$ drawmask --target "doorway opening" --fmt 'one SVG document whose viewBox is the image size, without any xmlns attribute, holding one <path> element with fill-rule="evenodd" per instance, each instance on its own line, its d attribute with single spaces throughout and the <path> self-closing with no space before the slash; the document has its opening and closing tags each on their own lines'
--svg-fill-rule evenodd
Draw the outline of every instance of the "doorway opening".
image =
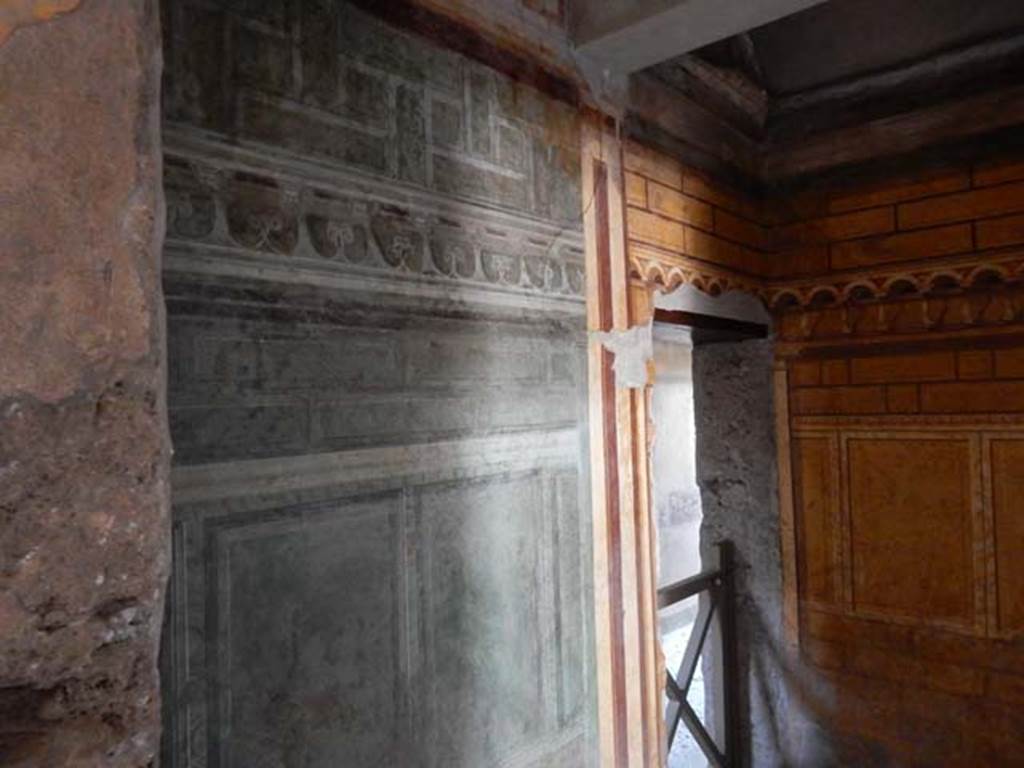
<svg viewBox="0 0 1024 768">
<path fill-rule="evenodd" d="M 654 329 L 655 385 L 652 390 L 651 411 L 656 430 L 651 452 L 654 509 L 658 538 L 658 590 L 663 589 L 701 571 L 700 539 L 701 505 L 696 473 L 696 434 L 694 412 L 692 352 L 693 346 L 690 327 L 658 322 Z M 699 595 L 694 595 L 659 611 L 659 625 L 663 652 L 667 669 L 674 671 L 680 667 L 697 618 Z M 693 738 L 672 739 L 668 763 L 673 768 L 695 768 L 704 765 L 703 753 Z M 690 689 L 689 702 L 699 718 L 704 719 L 705 707 L 703 668 L 698 664 Z"/>
<path fill-rule="evenodd" d="M 658 537 L 659 632 L 667 672 L 665 705 L 669 768 L 701 768 L 706 765 L 733 765 L 738 662 L 736 652 L 730 543 L 725 542 L 714 548 L 702 545 L 702 503 L 698 471 L 699 451 L 694 384 L 694 345 L 727 344 L 767 337 L 769 327 L 755 313 L 743 312 L 747 320 L 675 308 L 658 308 L 653 319 L 655 382 L 651 398 L 651 414 L 656 436 L 651 448 L 652 494 Z"/>
</svg>

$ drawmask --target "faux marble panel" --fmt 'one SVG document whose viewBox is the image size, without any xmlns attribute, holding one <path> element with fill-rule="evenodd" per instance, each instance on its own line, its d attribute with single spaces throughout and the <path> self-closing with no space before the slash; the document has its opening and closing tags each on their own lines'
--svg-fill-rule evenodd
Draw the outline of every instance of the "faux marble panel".
<svg viewBox="0 0 1024 768">
<path fill-rule="evenodd" d="M 974 620 L 973 503 L 971 444 L 967 439 L 916 439 L 894 435 L 849 438 L 848 445 L 848 480 L 853 609 L 970 627 Z"/>
<path fill-rule="evenodd" d="M 467 486 L 447 485 L 423 489 L 417 496 L 416 519 L 422 571 L 425 679 L 421 691 L 432 766 L 500 764 L 502 758 L 541 737 L 556 726 L 548 706 L 547 687 L 557 683 L 544 674 L 551 648 L 542 646 L 543 628 L 553 624 L 553 607 L 546 598 L 552 575 L 541 570 L 548 534 L 544 529 L 544 485 L 541 473 L 500 479 Z"/>
<path fill-rule="evenodd" d="M 395 492 L 377 499 L 355 500 L 289 510 L 253 520 L 230 519 L 212 527 L 208 566 L 217 583 L 208 585 L 207 610 L 213 626 L 207 628 L 207 640 L 212 652 L 208 667 L 214 738 L 209 747 L 216 766 L 328 765 L 397 765 L 403 763 L 401 657 L 399 527 L 402 495 Z"/>
<path fill-rule="evenodd" d="M 447 482 L 384 483 L 392 488 L 368 493 L 357 484 L 340 488 L 178 505 L 168 631 L 165 650 L 175 669 L 167 677 L 168 766 L 335 766 L 375 766 L 586 765 L 591 687 L 585 551 L 578 546 L 589 534 L 577 506 L 578 473 L 562 464 L 562 468 L 475 473 Z"/>
</svg>

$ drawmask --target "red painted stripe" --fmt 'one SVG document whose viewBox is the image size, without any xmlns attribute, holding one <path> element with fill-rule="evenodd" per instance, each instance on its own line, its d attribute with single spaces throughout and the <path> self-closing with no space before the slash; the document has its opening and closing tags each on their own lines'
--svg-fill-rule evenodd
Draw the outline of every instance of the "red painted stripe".
<svg viewBox="0 0 1024 768">
<path fill-rule="evenodd" d="M 645 672 L 641 677 L 641 691 L 642 721 L 646 726 L 656 715 L 650 711 L 649 688 L 648 676 Z M 650 583 L 641 578 L 637 578 L 637 591 L 636 598 L 639 614 L 647 613 L 645 607 L 653 596 L 645 593 L 645 588 L 650 588 Z M 634 504 L 634 531 L 643 530 L 641 516 L 648 513 L 639 502 L 641 493 L 638 483 L 635 487 Z M 640 650 L 640 670 L 646 670 L 650 661 L 650 648 L 646 638 L 641 637 Z M 655 765 L 649 751 L 649 745 L 645 730 L 641 735 L 643 751 L 643 766 Z M 639 445 L 639 441 L 634 440 L 633 447 L 634 468 L 640 466 L 638 462 L 647 460 L 643 453 L 645 446 Z M 635 536 L 635 562 L 640 564 L 644 562 L 641 557 L 643 545 L 642 537 Z M 631 419 L 634 435 L 636 435 L 636 409 L 634 406 Z M 633 399 L 645 397 L 642 390 L 631 395 Z M 651 534 L 651 526 L 647 526 L 649 540 Z M 654 546 L 648 541 L 649 546 Z"/>
<path fill-rule="evenodd" d="M 594 160 L 594 200 L 597 236 L 598 295 L 599 299 L 599 323 L 602 330 L 610 330 L 613 325 L 613 310 L 611 281 L 609 211 L 607 196 L 608 184 L 608 171 L 605 163 Z"/>
<path fill-rule="evenodd" d="M 601 390 L 604 449 L 607 528 L 608 532 L 607 548 L 610 630 L 610 647 L 612 672 L 613 740 L 616 765 L 623 766 L 628 765 L 628 739 L 626 706 L 624 632 L 622 620 L 623 602 L 622 588 L 621 541 L 615 383 L 613 368 L 613 356 L 605 349 L 601 351 Z M 595 159 L 594 169 L 595 187 L 595 214 L 597 230 L 597 250 L 599 314 L 599 326 L 608 331 L 613 325 L 613 312 L 610 264 L 610 240 L 607 165 Z"/>
<path fill-rule="evenodd" d="M 626 664 L 624 644 L 621 548 L 617 431 L 615 407 L 615 386 L 612 353 L 602 349 L 602 389 L 606 474 L 606 506 L 608 537 L 607 552 L 609 588 L 609 603 L 614 725 L 614 736 L 616 765 L 624 766 L 628 764 L 628 738 L 626 704 L 625 675 Z"/>
</svg>

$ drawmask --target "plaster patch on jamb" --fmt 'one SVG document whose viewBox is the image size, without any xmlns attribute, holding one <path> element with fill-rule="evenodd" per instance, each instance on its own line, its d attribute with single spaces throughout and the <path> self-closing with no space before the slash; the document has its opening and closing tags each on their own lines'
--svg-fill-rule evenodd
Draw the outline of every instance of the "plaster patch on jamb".
<svg viewBox="0 0 1024 768">
<path fill-rule="evenodd" d="M 633 326 L 624 330 L 614 330 L 606 332 L 592 331 L 592 337 L 603 345 L 614 357 L 613 369 L 617 388 L 642 388 L 648 384 L 648 366 L 653 359 L 653 321 L 644 324 Z"/>
</svg>

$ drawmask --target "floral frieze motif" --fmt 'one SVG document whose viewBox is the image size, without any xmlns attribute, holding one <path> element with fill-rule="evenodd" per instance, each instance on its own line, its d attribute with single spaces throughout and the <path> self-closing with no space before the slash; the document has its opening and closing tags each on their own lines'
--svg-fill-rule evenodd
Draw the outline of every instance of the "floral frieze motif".
<svg viewBox="0 0 1024 768">
<path fill-rule="evenodd" d="M 205 244 L 247 252 L 238 255 L 251 259 L 302 258 L 306 267 L 319 260 L 322 269 L 341 270 L 354 266 L 386 272 L 396 277 L 417 275 L 564 297 L 580 297 L 584 291 L 583 253 L 573 232 L 538 232 L 530 221 L 529 229 L 484 221 L 371 199 L 322 185 L 310 186 L 270 173 L 236 170 L 171 154 L 165 158 L 165 173 L 168 245 L 173 249 L 186 244 L 189 253 Z"/>
<path fill-rule="evenodd" d="M 232 196 L 227 208 L 228 229 L 233 240 L 247 248 L 284 255 L 292 254 L 298 240 L 298 195 L 279 189 L 272 180 L 254 177 L 235 179 Z"/>
<path fill-rule="evenodd" d="M 371 219 L 371 229 L 382 258 L 388 266 L 419 273 L 423 267 L 424 236 L 415 227 L 396 217 L 388 216 L 376 216 Z"/>
<path fill-rule="evenodd" d="M 326 259 L 337 259 L 342 258 L 354 264 L 366 263 L 368 256 L 366 229 L 361 225 L 310 213 L 305 219 L 313 247 L 320 256 Z"/>
<path fill-rule="evenodd" d="M 482 255 L 482 266 L 484 274 L 490 282 L 505 285 L 517 285 L 521 282 L 522 270 L 522 259 L 518 256 L 502 252 L 486 251 Z"/>
<path fill-rule="evenodd" d="M 221 175 L 209 167 L 182 161 L 176 158 L 169 158 L 165 161 L 164 172 L 167 235 L 190 239 L 204 239 L 213 235 L 216 225 Z"/>
<path fill-rule="evenodd" d="M 281 254 L 290 254 L 295 245 L 297 237 L 297 230 L 295 220 L 279 209 L 252 206 L 242 203 L 237 203 L 228 207 L 228 223 L 232 237 L 240 244 L 249 248 Z"/>
<path fill-rule="evenodd" d="M 214 229 L 216 213 L 216 203 L 213 195 L 202 191 L 169 186 L 166 190 L 167 210 L 167 228 L 169 233 L 191 239 L 201 239 L 210 235 Z"/>
<path fill-rule="evenodd" d="M 585 284 L 585 268 L 583 263 L 579 262 L 566 262 L 565 268 L 566 278 L 571 292 L 577 295 L 583 295 Z"/>
<path fill-rule="evenodd" d="M 533 254 L 524 256 L 523 262 L 527 279 L 531 286 L 538 289 L 545 289 L 553 291 L 560 291 L 563 281 L 561 268 L 555 260 L 546 255 L 539 255 Z"/>
<path fill-rule="evenodd" d="M 431 260 L 435 268 L 441 273 L 453 277 L 472 278 L 476 272 L 476 259 L 475 250 L 472 244 L 465 240 L 436 237 L 431 240 Z"/>
</svg>

